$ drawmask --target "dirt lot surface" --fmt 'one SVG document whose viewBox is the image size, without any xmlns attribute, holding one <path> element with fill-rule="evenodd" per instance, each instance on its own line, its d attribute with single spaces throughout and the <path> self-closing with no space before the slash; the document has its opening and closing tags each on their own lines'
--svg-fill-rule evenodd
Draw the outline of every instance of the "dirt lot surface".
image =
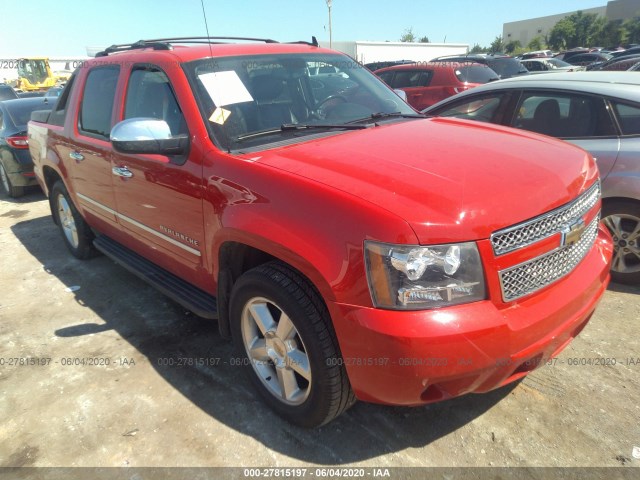
<svg viewBox="0 0 640 480">
<path fill-rule="evenodd" d="M 132 466 L 361 466 L 365 467 L 478 466 L 597 466 L 634 468 L 640 466 L 640 430 L 640 288 L 612 285 L 590 323 L 554 364 L 540 368 L 519 383 L 485 395 L 472 395 L 439 404 L 417 408 L 394 408 L 360 403 L 331 424 L 313 432 L 295 428 L 275 416 L 258 399 L 234 362 L 233 348 L 218 335 L 216 323 L 195 317 L 103 256 L 83 263 L 68 254 L 42 194 L 34 192 L 16 201 L 0 197 L 0 247 L 2 252 L 0 295 L 0 466 Z M 217 365 L 194 364 L 193 359 L 216 359 Z"/>
</svg>

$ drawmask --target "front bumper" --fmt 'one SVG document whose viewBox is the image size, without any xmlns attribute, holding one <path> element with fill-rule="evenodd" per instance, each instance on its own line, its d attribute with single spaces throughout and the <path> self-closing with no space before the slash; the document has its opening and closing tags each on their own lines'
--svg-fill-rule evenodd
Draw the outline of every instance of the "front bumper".
<svg viewBox="0 0 640 480">
<path fill-rule="evenodd" d="M 439 401 L 469 393 L 487 392 L 518 379 L 558 354 L 584 327 L 592 315 L 608 284 L 612 246 L 609 233 L 600 225 L 594 247 L 569 275 L 527 298 L 501 305 L 489 300 L 435 310 L 409 312 L 384 310 L 334 303 L 329 305 L 340 344 L 342 356 L 354 392 L 360 400 L 395 405 L 417 405 Z"/>
</svg>

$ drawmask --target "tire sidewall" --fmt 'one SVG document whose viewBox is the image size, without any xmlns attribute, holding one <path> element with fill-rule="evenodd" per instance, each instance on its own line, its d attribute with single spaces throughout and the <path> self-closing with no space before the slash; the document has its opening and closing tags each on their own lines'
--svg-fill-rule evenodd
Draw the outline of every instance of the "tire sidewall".
<svg viewBox="0 0 640 480">
<path fill-rule="evenodd" d="M 601 216 L 603 220 L 609 216 L 623 214 L 632 215 L 640 218 L 640 202 L 632 200 L 605 200 L 603 202 L 602 212 Z M 628 273 L 623 273 L 610 270 L 611 277 L 614 282 L 623 284 L 632 285 L 640 283 L 640 272 Z"/>
<path fill-rule="evenodd" d="M 331 362 L 331 357 L 327 358 L 316 340 L 316 333 L 312 323 L 304 321 L 308 314 L 305 308 L 285 294 L 283 290 L 269 281 L 267 276 L 255 271 L 249 271 L 238 280 L 233 288 L 230 304 L 231 333 L 236 351 L 242 360 L 240 364 L 266 403 L 280 415 L 291 422 L 303 426 L 316 426 L 322 423 L 325 415 L 317 413 L 323 411 L 323 400 L 328 393 L 326 387 L 329 382 L 326 366 Z M 297 330 L 304 344 L 311 370 L 312 380 L 311 389 L 306 400 L 301 405 L 286 405 L 270 393 L 259 378 L 249 359 L 245 348 L 241 330 L 241 319 L 244 306 L 254 297 L 262 297 L 274 303 L 288 315 Z"/>
<path fill-rule="evenodd" d="M 76 257 L 80 259 L 86 259 L 93 256 L 94 251 L 92 242 L 93 235 L 90 229 L 76 208 L 65 186 L 60 182 L 58 182 L 52 187 L 50 199 L 52 213 L 59 228 L 66 246 L 71 253 Z M 78 238 L 78 246 L 71 245 L 65 233 L 59 214 L 59 196 L 64 197 L 70 209 L 73 216 Z"/>
</svg>

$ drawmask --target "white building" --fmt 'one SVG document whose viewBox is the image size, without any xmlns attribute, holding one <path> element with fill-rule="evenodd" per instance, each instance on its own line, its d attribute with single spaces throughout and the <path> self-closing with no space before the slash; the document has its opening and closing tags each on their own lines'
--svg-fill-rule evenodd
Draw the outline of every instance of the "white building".
<svg viewBox="0 0 640 480">
<path fill-rule="evenodd" d="M 348 55 L 363 64 L 382 61 L 409 60 L 420 62 L 425 62 L 437 57 L 447 55 L 455 55 L 466 54 L 469 49 L 469 44 L 439 43 L 420 43 L 398 42 L 370 41 L 333 41 L 332 48 Z M 322 47 L 329 48 L 328 42 L 322 42 Z"/>
</svg>

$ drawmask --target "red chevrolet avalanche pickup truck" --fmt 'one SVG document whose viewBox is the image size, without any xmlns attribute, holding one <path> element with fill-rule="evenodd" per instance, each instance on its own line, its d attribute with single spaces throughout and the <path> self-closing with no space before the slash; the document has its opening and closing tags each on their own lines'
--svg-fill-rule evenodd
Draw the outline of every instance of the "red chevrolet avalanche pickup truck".
<svg viewBox="0 0 640 480">
<path fill-rule="evenodd" d="M 208 39 L 163 39 L 110 47 L 77 70 L 50 114 L 35 112 L 29 127 L 29 145 L 39 182 L 49 198 L 53 217 L 71 254 L 84 260 L 99 250 L 202 317 L 217 319 L 221 334 L 232 338 L 260 395 L 279 415 L 302 426 L 318 426 L 333 419 L 358 400 L 396 405 L 421 405 L 472 392 L 485 392 L 517 380 L 561 351 L 585 327 L 607 285 L 612 246 L 607 232 L 599 225 L 600 187 L 597 167 L 587 152 L 557 140 L 521 131 L 453 119 L 426 118 L 415 112 L 373 74 L 346 56 L 311 43 L 244 42 L 224 43 Z"/>
</svg>

